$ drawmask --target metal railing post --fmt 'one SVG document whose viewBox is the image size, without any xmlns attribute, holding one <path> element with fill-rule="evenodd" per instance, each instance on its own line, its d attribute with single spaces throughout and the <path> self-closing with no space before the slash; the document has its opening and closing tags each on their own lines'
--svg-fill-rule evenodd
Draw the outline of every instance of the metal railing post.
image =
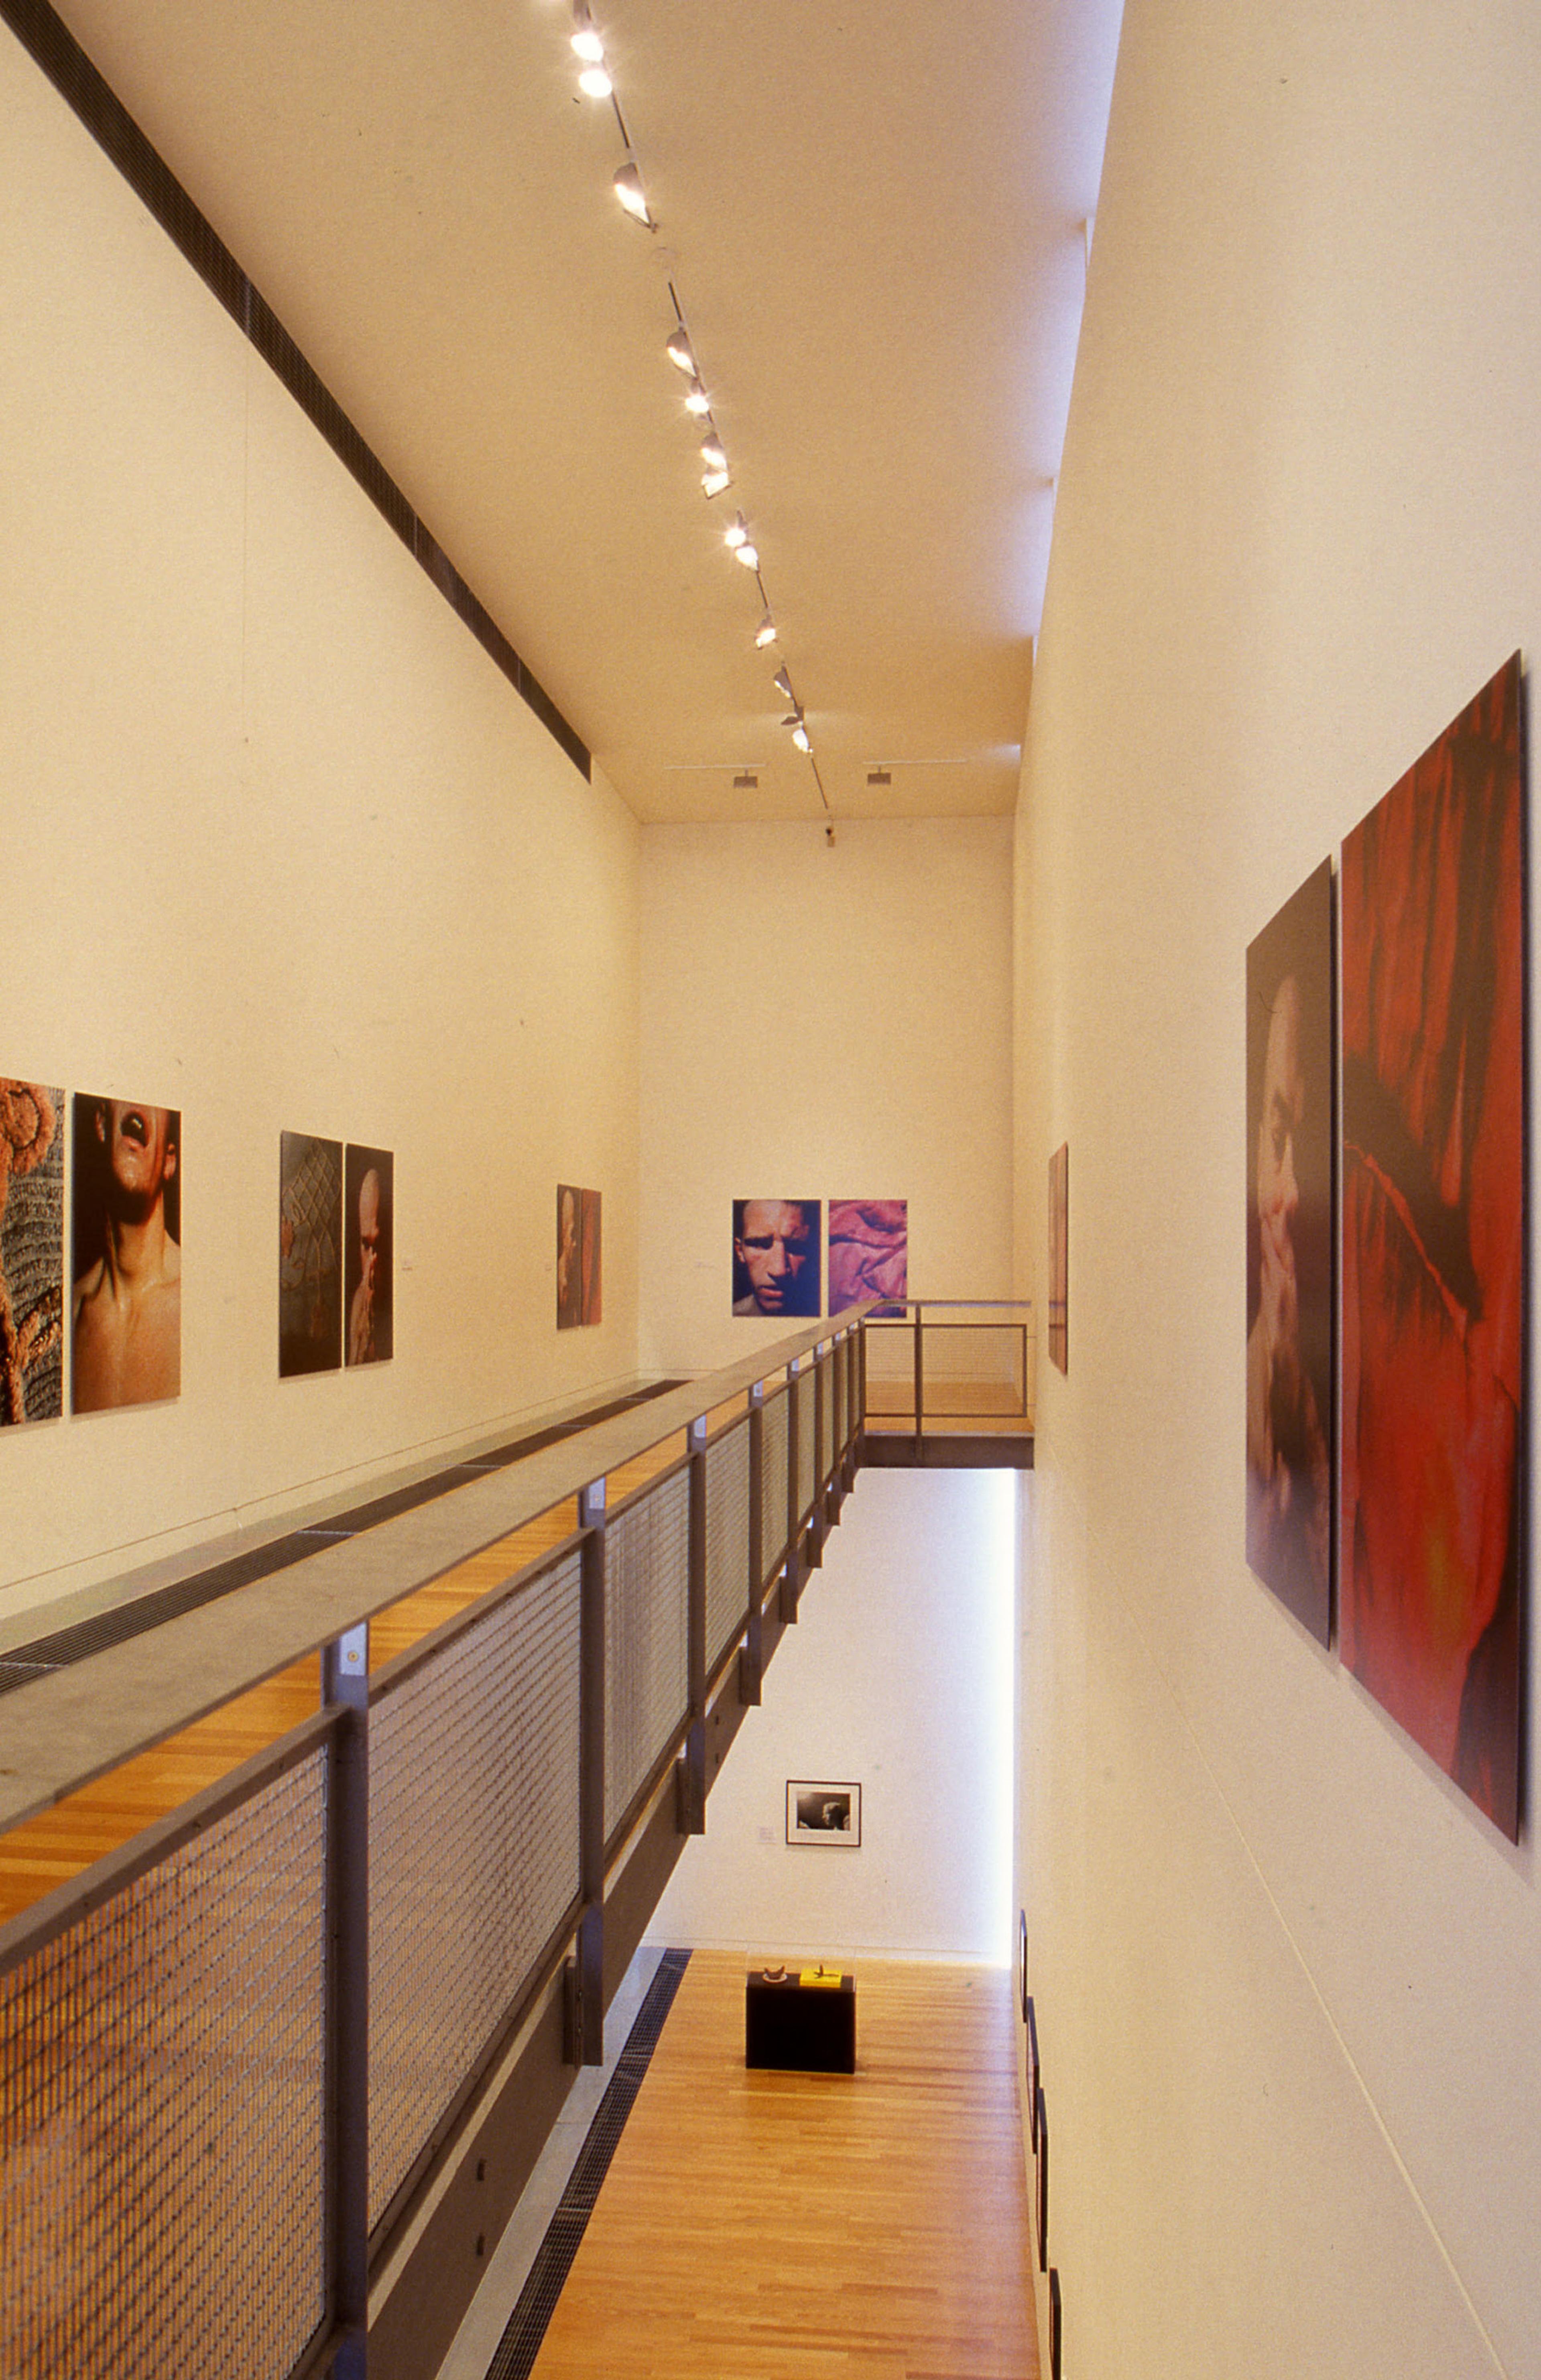
<svg viewBox="0 0 1541 2380">
<path fill-rule="evenodd" d="M 917 1299 L 915 1305 L 914 1399 L 915 1406 L 915 1459 L 917 1464 L 923 1460 L 924 1380 L 922 1305 Z"/>
<path fill-rule="evenodd" d="M 786 1558 L 781 1600 L 782 1617 L 789 1623 L 796 1622 L 797 1605 L 804 1576 L 799 1528 L 800 1517 L 797 1482 L 799 1459 L 800 1402 L 803 1387 L 799 1373 L 799 1359 L 795 1357 L 787 1367 L 787 1475 L 784 1484 L 786 1502 Z"/>
<path fill-rule="evenodd" d="M 322 1648 L 322 1701 L 339 1714 L 330 1745 L 327 1803 L 328 2012 L 326 2098 L 330 2286 L 333 2319 L 340 2343 L 331 2368 L 335 2380 L 366 2380 L 369 2263 L 369 1628 L 363 1621 Z"/>
<path fill-rule="evenodd" d="M 808 1537 L 810 1567 L 821 1566 L 823 1543 L 829 1527 L 825 1493 L 825 1475 L 823 1467 L 824 1419 L 827 1399 L 827 1352 L 816 1347 L 813 1353 L 813 1389 L 814 1396 L 812 1511 Z"/>
<path fill-rule="evenodd" d="M 580 1560 L 580 1645 L 579 1814 L 581 1908 L 575 1959 L 570 1969 L 569 2044 L 571 2064 L 596 2065 L 603 2063 L 603 1903 L 605 1852 L 606 1482 L 601 1477 L 581 1491 L 578 1501 L 579 1526 L 586 1531 Z"/>
<path fill-rule="evenodd" d="M 756 1707 L 761 1703 L 763 1672 L 762 1605 L 764 1587 L 763 1507 L 764 1416 L 764 1383 L 756 1381 L 748 1390 L 748 1562 L 749 1581 L 746 1633 L 739 1666 L 739 1699 L 746 1707 Z"/>
<path fill-rule="evenodd" d="M 706 1825 L 707 1618 L 707 1420 L 701 1415 L 688 1427 L 687 1644 L 688 1719 L 685 1752 L 677 1767 L 679 1831 L 687 1835 L 704 1833 Z"/>
</svg>

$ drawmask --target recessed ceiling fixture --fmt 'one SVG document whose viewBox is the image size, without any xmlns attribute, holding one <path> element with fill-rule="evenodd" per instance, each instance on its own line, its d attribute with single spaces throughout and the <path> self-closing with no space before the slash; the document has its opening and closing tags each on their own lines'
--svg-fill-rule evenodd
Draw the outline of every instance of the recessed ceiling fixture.
<svg viewBox="0 0 1541 2380">
<path fill-rule="evenodd" d="M 634 158 L 625 164 L 614 174 L 613 186 L 623 208 L 635 219 L 650 230 L 656 230 L 657 225 L 650 212 L 643 186 L 639 168 Z"/>
<path fill-rule="evenodd" d="M 763 615 L 755 635 L 754 640 L 757 648 L 763 649 L 775 642 L 777 638 L 776 625 L 768 609 Z"/>
</svg>

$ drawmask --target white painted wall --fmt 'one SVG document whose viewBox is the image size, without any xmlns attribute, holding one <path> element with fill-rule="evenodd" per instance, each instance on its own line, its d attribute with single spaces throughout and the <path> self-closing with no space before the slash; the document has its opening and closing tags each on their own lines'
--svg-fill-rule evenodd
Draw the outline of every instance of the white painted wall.
<svg viewBox="0 0 1541 2380">
<path fill-rule="evenodd" d="M 710 1369 L 785 1332 L 785 1322 L 734 1318 L 731 1311 L 731 1208 L 734 1197 L 816 1197 L 830 1198 L 907 1197 L 912 1296 L 1011 1295 L 1011 820 L 842 821 L 831 849 L 819 824 L 646 828 L 641 834 L 643 1354 L 665 1370 Z"/>
<path fill-rule="evenodd" d="M 1251 1577 L 1244 1558 L 1244 951 L 1249 939 L 1515 647 L 1541 647 L 1541 190 L 1536 173 L 1541 22 L 1529 7 L 1281 0 L 1265 11 L 1129 0 L 1032 707 L 1019 826 L 1022 1269 L 1041 1283 L 1047 1158 L 1070 1141 L 1070 1377 L 1039 1366 L 1038 1513 L 1025 1667 L 1035 1728 L 1023 1781 L 1024 1877 L 1054 2153 L 1051 2252 L 1063 2276 L 1067 2369 L 1079 2380 L 1541 2374 L 1541 1942 L 1533 1833 L 1512 1850 Z"/>
<path fill-rule="evenodd" d="M 667 1945 L 729 1948 L 770 1956 L 921 1956 L 1004 1962 L 1010 1952 L 1013 1682 L 1018 1474 L 864 1470 L 767 1673 L 761 1707 L 749 1713 L 709 1799 L 707 1833 L 687 1845 L 648 1934 Z M 863 1788 L 862 1840 L 858 1849 L 815 1849 L 785 1843 L 785 1783 L 792 1779 L 859 1782 Z"/>
<path fill-rule="evenodd" d="M 0 31 L 0 439 L 6 499 L 0 570 L 6 929 L 0 943 L 0 1072 L 183 1110 L 184 1386 L 179 1402 L 7 1431 L 0 1447 L 0 1619 L 73 1586 L 636 1371 L 637 826 L 605 785 L 584 783 L 18 47 Z M 275 1374 L 278 1137 L 285 1127 L 376 1143 L 395 1150 L 395 1361 L 374 1371 L 280 1383 Z M 558 1337 L 554 1326 L 554 1197 L 559 1179 L 605 1193 L 605 1324 Z"/>
</svg>

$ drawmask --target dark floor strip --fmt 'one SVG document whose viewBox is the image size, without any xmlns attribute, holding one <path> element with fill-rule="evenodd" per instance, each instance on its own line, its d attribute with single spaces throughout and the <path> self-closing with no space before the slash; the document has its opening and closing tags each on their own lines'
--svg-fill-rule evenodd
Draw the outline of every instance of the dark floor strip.
<svg viewBox="0 0 1541 2380">
<path fill-rule="evenodd" d="M 0 1655 L 0 1696 L 85 1657 L 127 1641 L 167 1621 L 275 1573 L 317 1551 L 322 1543 L 348 1537 L 428 1502 L 492 1469 L 503 1467 L 652 1399 L 683 1383 L 670 1379 L 654 1383 L 561 1423 L 529 1434 L 483 1454 L 261 1547 Z"/>
<path fill-rule="evenodd" d="M 487 2380 L 528 2380 L 586 2228 L 691 1955 L 689 1949 L 666 1949 L 596 2113 L 576 2163 L 487 2373 Z"/>
</svg>

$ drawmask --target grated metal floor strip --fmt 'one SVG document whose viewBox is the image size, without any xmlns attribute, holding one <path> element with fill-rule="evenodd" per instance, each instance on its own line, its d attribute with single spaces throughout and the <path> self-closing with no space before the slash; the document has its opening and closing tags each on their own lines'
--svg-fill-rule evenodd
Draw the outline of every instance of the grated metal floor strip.
<svg viewBox="0 0 1541 2380">
<path fill-rule="evenodd" d="M 488 2370 L 486 2380 L 528 2380 L 551 2319 L 691 1955 L 689 1949 L 666 1949 L 594 2117 L 583 2147 Z"/>
<path fill-rule="evenodd" d="M 552 1426 L 337 1515 L 329 1523 L 308 1525 L 262 1547 L 18 1647 L 0 1658 L 0 1695 L 283 1570 L 316 1551 L 318 1542 L 350 1536 L 432 1500 L 491 1469 L 502 1467 L 683 1384 L 670 1378 L 606 1403 L 569 1422 Z"/>
</svg>

